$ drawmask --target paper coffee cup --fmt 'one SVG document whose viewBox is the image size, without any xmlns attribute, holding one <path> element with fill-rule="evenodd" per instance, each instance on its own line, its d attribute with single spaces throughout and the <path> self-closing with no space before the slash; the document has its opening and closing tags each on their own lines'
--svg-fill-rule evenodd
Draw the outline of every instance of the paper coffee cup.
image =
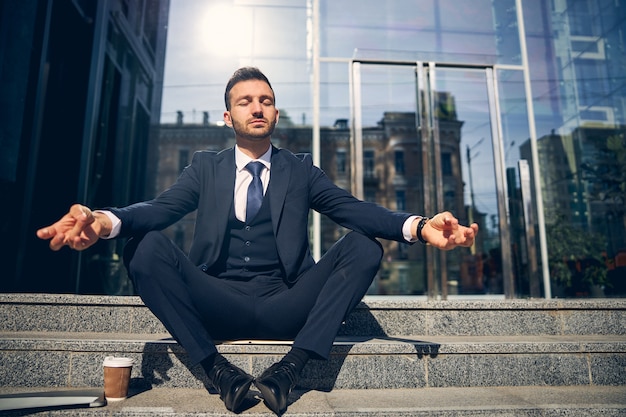
<svg viewBox="0 0 626 417">
<path fill-rule="evenodd" d="M 103 364 L 104 370 L 104 390 L 105 398 L 109 401 L 118 401 L 127 398 L 131 372 L 133 364 L 133 360 L 130 358 L 118 357 L 105 357 Z"/>
</svg>

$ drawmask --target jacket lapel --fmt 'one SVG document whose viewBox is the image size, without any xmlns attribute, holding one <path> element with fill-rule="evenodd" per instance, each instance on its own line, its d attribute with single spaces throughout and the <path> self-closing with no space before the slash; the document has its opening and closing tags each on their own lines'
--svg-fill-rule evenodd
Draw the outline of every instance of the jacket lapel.
<svg viewBox="0 0 626 417">
<path fill-rule="evenodd" d="M 215 199 L 215 205 L 216 211 L 214 219 L 220 223 L 217 229 L 217 236 L 223 237 L 227 228 L 231 210 L 233 205 L 234 197 L 233 193 L 235 182 L 236 170 L 234 154 L 234 149 L 232 148 L 220 153 L 221 159 L 217 162 L 213 176 L 215 184 L 216 195 L 211 197 Z M 221 240 L 217 246 L 221 247 Z"/>
<path fill-rule="evenodd" d="M 278 231 L 282 214 L 291 172 L 291 167 L 277 148 L 273 147 L 271 166 L 270 182 L 268 187 L 270 191 L 270 206 L 274 235 L 278 237 Z"/>
</svg>

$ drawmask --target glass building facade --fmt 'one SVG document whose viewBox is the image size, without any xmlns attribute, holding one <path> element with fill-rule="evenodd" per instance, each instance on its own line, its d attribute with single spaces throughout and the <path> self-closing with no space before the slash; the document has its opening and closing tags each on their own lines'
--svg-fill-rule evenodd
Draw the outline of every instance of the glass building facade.
<svg viewBox="0 0 626 417">
<path fill-rule="evenodd" d="M 394 209 L 429 215 L 447 209 L 465 223 L 477 221 L 482 229 L 475 247 L 442 253 L 426 246 L 383 242 L 386 257 L 369 294 L 426 296 L 430 298 L 477 297 L 556 297 L 625 296 L 626 288 L 626 2 L 620 0 L 358 0 L 197 0 L 145 1 L 106 0 L 82 12 L 102 29 L 89 31 L 92 59 L 82 65 L 96 75 L 98 89 L 82 94 L 101 118 L 89 119 L 89 112 L 77 114 L 83 164 L 63 176 L 93 179 L 79 184 L 84 193 L 65 193 L 93 206 L 127 203 L 156 194 L 172 183 L 196 150 L 233 146 L 233 134 L 222 122 L 224 85 L 236 67 L 258 66 L 271 80 L 282 116 L 273 143 L 296 152 L 312 152 L 315 162 L 338 184 L 360 197 Z M 79 292 L 133 293 L 120 266 L 122 243 L 109 243 L 89 253 L 66 255 L 72 289 Z M 41 224 L 54 219 L 60 212 L 45 216 L 32 188 L 37 176 L 21 172 L 16 161 L 37 153 L 32 140 L 25 145 L 18 133 L 10 132 L 2 140 L 4 193 L 14 193 Z M 58 291 L 33 279 L 34 269 L 23 265 L 34 252 L 46 257 L 29 234 L 12 255 L 14 270 L 9 290 Z M 319 258 L 346 231 L 311 213 L 311 242 Z M 191 237 L 192 215 L 166 231 L 184 249 Z M 102 132 L 119 146 L 113 151 L 88 133 L 90 127 L 111 125 L 130 127 Z M 10 58 L 23 57 L 24 49 L 11 48 L 10 27 L 2 32 L 3 69 Z M 18 96 L 3 91 L 2 118 L 10 116 L 9 103 Z M 21 231 L 31 233 L 35 220 L 21 220 Z M 128 112 L 128 104 L 140 100 L 144 112 Z M 119 147 L 134 139 L 133 156 Z M 19 8 L 3 5 L 3 20 Z M 3 88 L 11 82 L 5 69 L 0 75 Z M 110 157 L 97 159 L 97 143 Z M 59 12 L 59 2 L 48 1 L 48 9 Z M 136 55 L 140 65 L 133 66 L 124 61 Z M 101 161 L 101 180 L 93 173 Z M 23 117 L 28 122 L 33 126 L 37 118 Z M 74 8 L 91 2 L 74 1 Z M 40 84 L 24 91 L 40 91 Z M 144 135 L 138 140 L 134 128 Z"/>
</svg>

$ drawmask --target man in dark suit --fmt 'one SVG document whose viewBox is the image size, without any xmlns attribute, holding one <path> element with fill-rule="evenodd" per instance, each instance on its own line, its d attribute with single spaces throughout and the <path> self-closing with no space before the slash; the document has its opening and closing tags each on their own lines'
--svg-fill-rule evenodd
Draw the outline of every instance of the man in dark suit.
<svg viewBox="0 0 626 417">
<path fill-rule="evenodd" d="M 320 169 L 313 165 L 310 155 L 296 155 L 271 145 L 271 137 L 279 116 L 271 83 L 257 68 L 245 67 L 235 72 L 226 86 L 224 122 L 236 132 L 236 147 L 219 152 L 197 152 L 175 184 L 154 199 L 124 207 L 93 211 L 77 203 L 60 221 L 36 232 L 41 239 L 50 239 L 50 248 L 57 250 L 66 245 L 77 250 L 84 250 L 101 238 L 132 237 L 125 251 L 125 264 L 142 300 L 187 352 L 193 364 L 201 364 L 229 410 L 237 412 L 252 383 L 258 387 L 268 408 L 280 416 L 286 410 L 288 397 L 308 359 L 327 359 L 341 323 L 364 296 L 379 268 L 383 250 L 375 237 L 406 242 L 422 241 L 444 250 L 473 245 L 478 225 L 463 226 L 447 211 L 430 218 L 391 211 L 375 204 L 361 201 L 332 183 Z M 255 378 L 230 363 L 217 350 L 213 340 L 256 339 L 294 340 L 292 348 L 283 359 Z M 309 251 L 308 220 L 309 209 L 317 210 L 351 231 L 341 239 L 316 263 Z M 195 210 L 197 215 L 194 237 L 189 255 L 185 254 L 159 231 Z"/>
</svg>

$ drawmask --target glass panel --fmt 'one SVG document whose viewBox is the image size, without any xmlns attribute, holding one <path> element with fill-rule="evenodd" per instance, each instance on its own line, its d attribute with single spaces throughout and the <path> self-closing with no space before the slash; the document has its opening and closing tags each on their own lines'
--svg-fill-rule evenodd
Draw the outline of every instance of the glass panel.
<svg viewBox="0 0 626 417">
<path fill-rule="evenodd" d="M 535 189 L 532 180 L 532 157 L 530 147 L 527 106 L 525 96 L 523 71 L 497 70 L 499 103 L 501 117 L 503 149 L 506 172 L 509 218 L 511 233 L 511 246 L 515 292 L 517 296 L 528 296 L 539 297 L 542 287 L 541 283 L 540 252 L 538 240 L 537 219 Z M 527 163 L 530 184 L 532 188 L 524 191 L 520 178 L 525 168 Z M 524 201 L 530 200 L 530 206 L 524 207 Z M 520 160 L 522 160 L 522 173 L 520 173 Z"/>
<path fill-rule="evenodd" d="M 339 129 L 344 129 L 349 128 L 350 106 L 349 65 L 345 63 L 322 62 L 320 66 L 320 125 L 325 128 L 333 127 Z"/>
<path fill-rule="evenodd" d="M 446 253 L 446 262 L 449 294 L 503 294 L 500 230 L 494 167 L 494 155 L 492 146 L 491 123 L 485 70 L 438 69 L 436 71 L 435 93 L 436 105 L 434 114 L 437 120 L 442 162 L 443 208 L 452 212 L 464 223 L 478 222 L 481 228 L 479 238 L 472 250 L 460 249 Z"/>
<path fill-rule="evenodd" d="M 626 192 L 626 141 L 624 130 L 626 119 L 626 80 L 622 73 L 625 64 L 623 28 L 626 21 L 626 13 L 621 2 L 555 0 L 549 10 L 525 2 L 525 14 L 538 19 L 527 18 L 527 37 L 535 114 L 539 167 L 547 236 L 548 261 L 554 296 L 575 296 L 626 295 L 626 255 Z"/>
<path fill-rule="evenodd" d="M 477 0 L 470 2 L 461 2 L 454 0 L 399 0 L 382 2 L 378 0 L 352 0 L 348 1 L 321 1 L 321 56 L 352 56 L 356 50 L 359 58 L 373 58 L 387 60 L 413 60 L 492 64 L 496 63 L 519 64 L 520 60 L 514 0 L 505 0 L 494 2 L 490 0 Z"/>
<path fill-rule="evenodd" d="M 435 171 L 426 181 L 433 187 L 442 187 L 437 194 L 442 196 L 441 206 L 455 214 L 465 224 L 475 221 L 481 224 L 482 230 L 479 240 L 473 249 L 457 249 L 446 254 L 443 269 L 435 279 L 443 278 L 444 294 L 502 294 L 502 273 L 500 231 L 493 158 L 490 115 L 485 70 L 437 69 L 427 76 L 419 91 L 425 97 L 429 93 L 430 83 L 434 78 L 433 103 L 432 108 L 424 110 L 422 116 L 432 114 L 435 119 L 435 152 L 430 155 Z M 363 185 L 366 195 L 375 196 L 375 202 L 393 209 L 422 213 L 425 206 L 424 177 L 422 166 L 421 141 L 431 139 L 419 137 L 416 127 L 416 66 L 361 65 L 360 103 L 354 103 L 362 109 L 364 164 L 371 160 L 376 160 L 373 176 L 364 174 Z M 385 241 L 385 257 L 379 278 L 370 291 L 380 294 L 422 294 L 426 292 L 425 249 L 420 245 L 409 246 Z"/>
<path fill-rule="evenodd" d="M 416 100 L 416 78 L 414 66 L 361 65 L 361 99 L 360 107 L 362 115 L 363 153 L 363 188 L 365 198 L 380 204 L 391 209 L 419 213 L 423 212 L 423 200 L 419 144 L 415 118 Z M 424 268 L 424 250 L 422 245 L 411 245 L 388 241 L 382 241 L 385 251 L 383 263 L 378 276 L 370 290 L 374 294 L 425 294 L 427 289 Z"/>
</svg>

